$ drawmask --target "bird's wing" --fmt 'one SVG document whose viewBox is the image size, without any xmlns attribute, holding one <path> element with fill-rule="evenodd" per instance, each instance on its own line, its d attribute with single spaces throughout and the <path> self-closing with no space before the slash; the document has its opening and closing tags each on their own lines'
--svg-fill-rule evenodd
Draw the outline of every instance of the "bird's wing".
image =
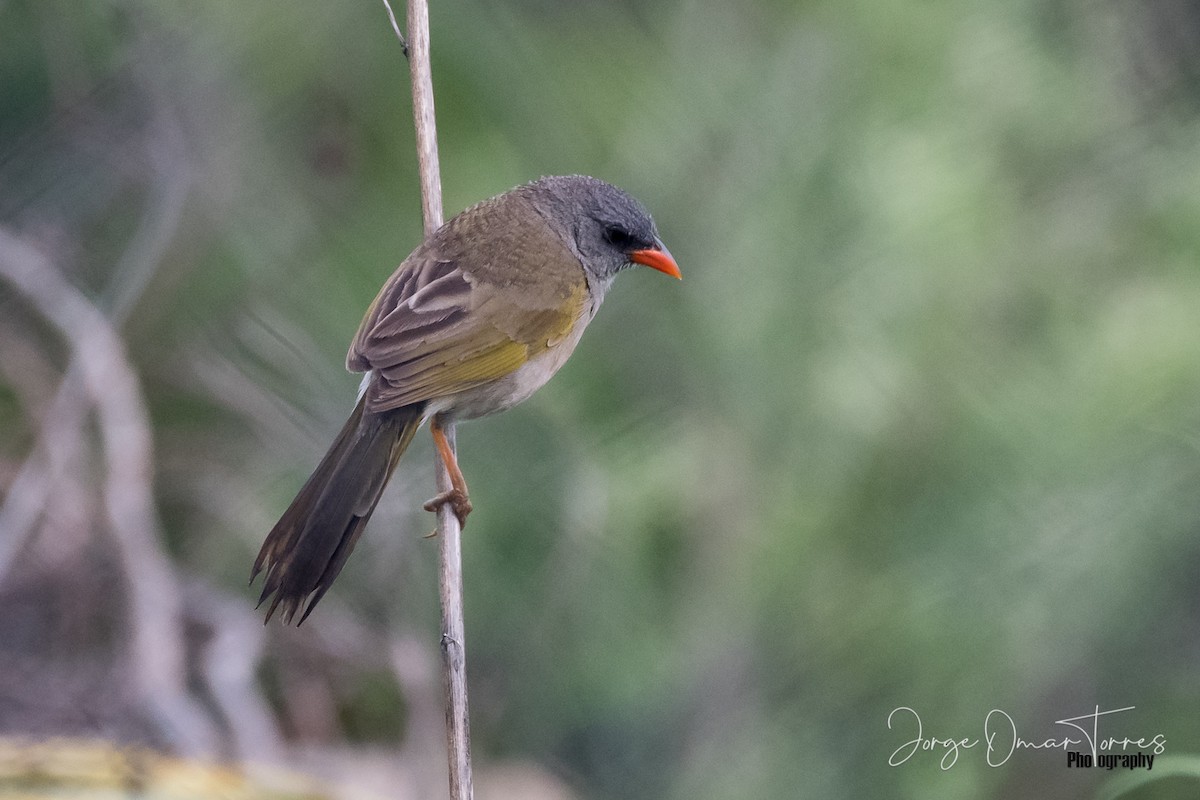
<svg viewBox="0 0 1200 800">
<path fill-rule="evenodd" d="M 346 364 L 353 371 L 375 370 L 377 375 L 367 390 L 367 410 L 378 412 L 457 393 L 503 377 L 566 336 L 585 313 L 589 303 L 586 279 L 577 258 L 534 212 L 501 220 L 489 219 L 487 208 L 477 209 L 451 221 L 414 252 L 387 281 L 369 309 L 350 348 Z"/>
</svg>

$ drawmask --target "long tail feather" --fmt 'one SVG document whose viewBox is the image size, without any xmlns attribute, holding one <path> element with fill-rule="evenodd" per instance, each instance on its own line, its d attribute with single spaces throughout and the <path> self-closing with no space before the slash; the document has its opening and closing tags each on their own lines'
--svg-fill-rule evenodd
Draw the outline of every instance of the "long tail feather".
<svg viewBox="0 0 1200 800">
<path fill-rule="evenodd" d="M 285 623 L 290 623 L 299 609 L 304 608 L 297 625 L 304 621 L 335 579 L 357 541 L 399 459 L 409 445 L 422 420 L 422 407 L 412 406 L 377 414 L 365 412 L 362 398 L 330 448 L 304 486 L 266 538 L 252 569 L 251 581 L 265 570 L 264 584 L 259 606 L 274 594 L 265 616 L 268 622 L 278 608 Z"/>
</svg>

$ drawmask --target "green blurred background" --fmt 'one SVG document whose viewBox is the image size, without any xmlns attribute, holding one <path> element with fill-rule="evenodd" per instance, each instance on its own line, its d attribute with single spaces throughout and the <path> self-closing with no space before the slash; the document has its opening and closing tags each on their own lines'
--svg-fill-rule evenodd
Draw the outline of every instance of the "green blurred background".
<svg viewBox="0 0 1200 800">
<path fill-rule="evenodd" d="M 1200 727 L 1200 13 L 1191 1 L 833 2 L 447 0 L 431 7 L 434 79 L 447 213 L 543 174 L 589 173 L 621 185 L 648 205 L 686 277 L 680 284 L 643 270 L 621 280 L 567 368 L 521 409 L 459 429 L 459 451 L 477 509 L 464 538 L 469 674 L 481 798 L 1004 798 L 1195 798 Z M 149 0 L 0 1 L 0 231 L 30 246 L 114 324 L 137 379 L 153 441 L 153 504 L 136 544 L 112 518 L 104 433 L 78 380 L 64 380 L 73 352 L 27 297 L 0 274 L 0 734 L 22 738 L 64 734 L 310 773 L 347 796 L 436 797 L 445 792 L 437 662 L 436 546 L 419 502 L 432 493 L 432 450 L 422 434 L 332 593 L 300 631 L 260 626 L 245 579 L 259 544 L 347 415 L 357 384 L 341 364 L 363 309 L 421 234 L 407 68 L 379 2 L 160 3 Z M 941 770 L 939 749 L 890 767 L 888 758 L 916 733 L 892 709 L 915 708 L 929 737 L 981 739 L 988 710 L 1003 709 L 1028 741 L 1076 733 L 1054 722 L 1099 708 L 1131 710 L 1103 719 L 1100 735 L 1166 740 L 1151 773 L 1066 768 L 1065 750 L 1023 750 L 991 768 L 980 744 Z M 183 658 L 162 668 L 144 661 L 163 651 Z M 138 558 L 161 568 L 152 587 Z"/>
</svg>

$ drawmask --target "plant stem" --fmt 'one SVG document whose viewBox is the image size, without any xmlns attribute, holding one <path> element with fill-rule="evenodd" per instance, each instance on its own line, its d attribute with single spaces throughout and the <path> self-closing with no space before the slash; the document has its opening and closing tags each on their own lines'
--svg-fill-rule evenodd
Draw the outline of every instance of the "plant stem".
<svg viewBox="0 0 1200 800">
<path fill-rule="evenodd" d="M 473 799 L 467 685 L 466 680 L 461 548 L 461 527 L 451 504 L 443 504 L 437 511 L 440 558 L 439 582 L 442 611 L 441 645 L 444 671 L 450 796 L 452 800 L 469 800 Z M 427 0 L 407 0 L 408 45 L 425 236 L 429 236 L 441 226 L 443 216 L 430 59 L 429 18 Z M 444 463 L 437 459 L 437 491 L 444 492 L 451 488 L 450 476 Z M 455 446 L 454 425 L 448 423 L 443 427 L 453 453 Z"/>
</svg>

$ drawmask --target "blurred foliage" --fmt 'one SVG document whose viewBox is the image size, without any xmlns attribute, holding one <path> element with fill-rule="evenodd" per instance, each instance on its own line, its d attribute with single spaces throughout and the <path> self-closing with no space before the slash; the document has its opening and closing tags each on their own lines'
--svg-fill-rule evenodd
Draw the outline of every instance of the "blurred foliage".
<svg viewBox="0 0 1200 800">
<path fill-rule="evenodd" d="M 474 740 L 477 758 L 537 761 L 587 798 L 902 797 L 1097 797 L 1111 774 L 1066 768 L 1062 751 L 1021 751 L 994 769 L 976 747 L 945 771 L 931 752 L 890 768 L 888 757 L 909 738 L 886 726 L 892 708 L 917 708 L 930 736 L 980 738 L 989 709 L 1005 709 L 1029 740 L 1065 735 L 1055 721 L 1101 708 L 1137 707 L 1110 722 L 1112 735 L 1164 736 L 1169 755 L 1195 754 L 1200 744 L 1200 585 L 1200 269 L 1200 13 L 1188 2 L 808 2 L 453 0 L 432 7 L 434 76 L 447 211 L 543 174 L 588 172 L 623 186 L 649 206 L 686 276 L 679 286 L 646 272 L 624 278 L 561 375 L 521 409 L 462 428 L 459 449 L 477 508 L 464 542 Z M 119 321 L 153 418 L 164 543 L 181 572 L 240 596 L 257 545 L 337 430 L 357 384 L 341 370 L 346 345 L 376 288 L 421 235 L 406 68 L 378 3 L 283 2 L 167 4 L 135 0 L 0 3 L 0 223 L 44 241 L 71 280 Z M 296 637 L 325 636 L 347 615 L 373 631 L 411 631 L 436 642 L 435 551 L 419 501 L 432 491 L 429 447 L 422 436 L 330 597 Z M 62 345 L 6 286 L 0 289 L 0 477 L 14 475 L 36 434 L 29 409 L 53 392 L 65 358 Z M 288 736 L 396 742 L 410 709 L 376 665 L 336 672 L 332 726 L 283 725 Z M 185 199 L 147 278 L 136 269 L 138 240 L 182 185 Z M 1195 796 L 1195 772 L 1124 793 L 1139 800 Z M 4 730 L 80 728 L 87 720 L 40 726 L 0 710 Z M 267 687 L 275 707 L 286 705 L 287 682 Z"/>
</svg>

